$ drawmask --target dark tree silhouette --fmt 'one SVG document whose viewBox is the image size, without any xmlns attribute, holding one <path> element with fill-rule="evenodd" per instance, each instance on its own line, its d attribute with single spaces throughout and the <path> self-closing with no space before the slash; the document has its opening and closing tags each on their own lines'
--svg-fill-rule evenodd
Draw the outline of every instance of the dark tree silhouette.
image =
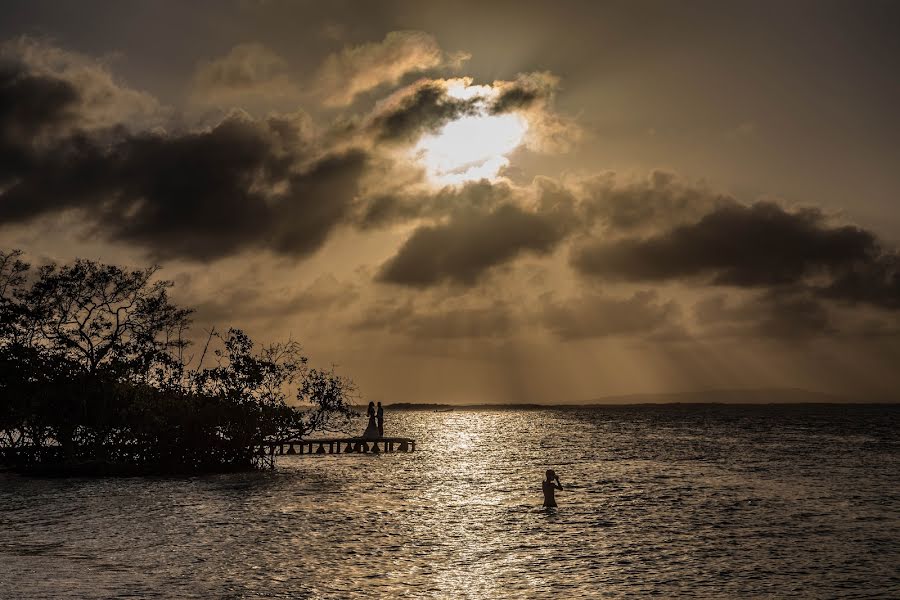
<svg viewBox="0 0 900 600">
<path fill-rule="evenodd" d="M 247 335 L 235 328 L 222 335 L 211 331 L 196 366 L 185 360 L 192 311 L 172 304 L 167 294 L 173 283 L 156 279 L 157 267 L 134 271 L 81 259 L 67 266 L 45 265 L 33 272 L 18 251 L 0 252 L 0 448 L 3 463 L 22 469 L 121 471 L 203 471 L 256 466 L 258 447 L 270 440 L 300 437 L 347 420 L 355 390 L 351 381 L 330 371 L 311 370 L 298 342 L 290 341 L 257 348 Z"/>
</svg>

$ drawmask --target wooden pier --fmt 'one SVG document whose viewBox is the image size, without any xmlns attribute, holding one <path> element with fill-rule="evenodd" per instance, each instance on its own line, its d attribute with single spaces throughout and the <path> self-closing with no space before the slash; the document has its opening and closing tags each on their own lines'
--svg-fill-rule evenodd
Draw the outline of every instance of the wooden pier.
<svg viewBox="0 0 900 600">
<path fill-rule="evenodd" d="M 416 448 L 416 441 L 410 438 L 394 437 L 384 437 L 373 439 L 366 439 L 358 437 L 350 438 L 292 439 L 264 443 L 259 445 L 259 455 L 264 456 L 298 455 L 309 454 L 321 455 L 328 454 L 353 454 L 370 453 L 374 454 L 400 452 L 414 452 Z"/>
</svg>

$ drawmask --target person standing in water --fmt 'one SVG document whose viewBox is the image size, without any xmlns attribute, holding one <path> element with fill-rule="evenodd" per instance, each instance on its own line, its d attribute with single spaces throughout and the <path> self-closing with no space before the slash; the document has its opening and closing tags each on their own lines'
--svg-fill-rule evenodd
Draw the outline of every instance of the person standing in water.
<svg viewBox="0 0 900 600">
<path fill-rule="evenodd" d="M 380 401 L 377 404 L 377 408 L 376 415 L 378 432 L 380 437 L 384 437 L 384 410 Z"/>
<path fill-rule="evenodd" d="M 558 477 L 552 469 L 548 469 L 546 472 L 546 479 L 542 483 L 542 487 L 544 498 L 543 507 L 557 507 L 557 504 L 555 500 L 555 491 L 563 489 Z"/>
</svg>

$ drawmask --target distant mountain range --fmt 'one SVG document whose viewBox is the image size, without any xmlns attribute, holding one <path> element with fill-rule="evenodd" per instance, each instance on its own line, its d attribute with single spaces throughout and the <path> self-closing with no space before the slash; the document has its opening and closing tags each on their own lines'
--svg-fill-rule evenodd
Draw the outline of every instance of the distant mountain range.
<svg viewBox="0 0 900 600">
<path fill-rule="evenodd" d="M 537 404 L 518 404 L 496 403 L 471 404 L 405 403 L 385 404 L 392 409 L 437 410 L 457 408 L 538 408 L 546 406 L 594 406 L 617 405 L 666 404 L 776 404 L 897 403 L 900 396 L 894 398 L 880 397 L 871 398 L 863 397 L 851 397 L 792 388 L 760 388 L 758 389 L 730 389 L 648 394 L 636 394 L 605 396 L 583 402 L 561 402 Z"/>
</svg>

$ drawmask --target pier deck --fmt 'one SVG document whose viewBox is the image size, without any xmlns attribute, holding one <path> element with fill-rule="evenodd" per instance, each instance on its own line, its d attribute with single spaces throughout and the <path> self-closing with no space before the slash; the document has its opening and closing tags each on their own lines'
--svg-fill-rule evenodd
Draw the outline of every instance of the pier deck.
<svg viewBox="0 0 900 600">
<path fill-rule="evenodd" d="M 270 442 L 265 442 L 260 445 L 260 455 L 278 456 L 282 455 L 325 454 L 413 452 L 417 449 L 415 439 L 400 437 L 384 437 L 372 439 L 364 439 L 360 437 L 349 437 L 347 438 L 327 438 L 289 439 Z"/>
</svg>

